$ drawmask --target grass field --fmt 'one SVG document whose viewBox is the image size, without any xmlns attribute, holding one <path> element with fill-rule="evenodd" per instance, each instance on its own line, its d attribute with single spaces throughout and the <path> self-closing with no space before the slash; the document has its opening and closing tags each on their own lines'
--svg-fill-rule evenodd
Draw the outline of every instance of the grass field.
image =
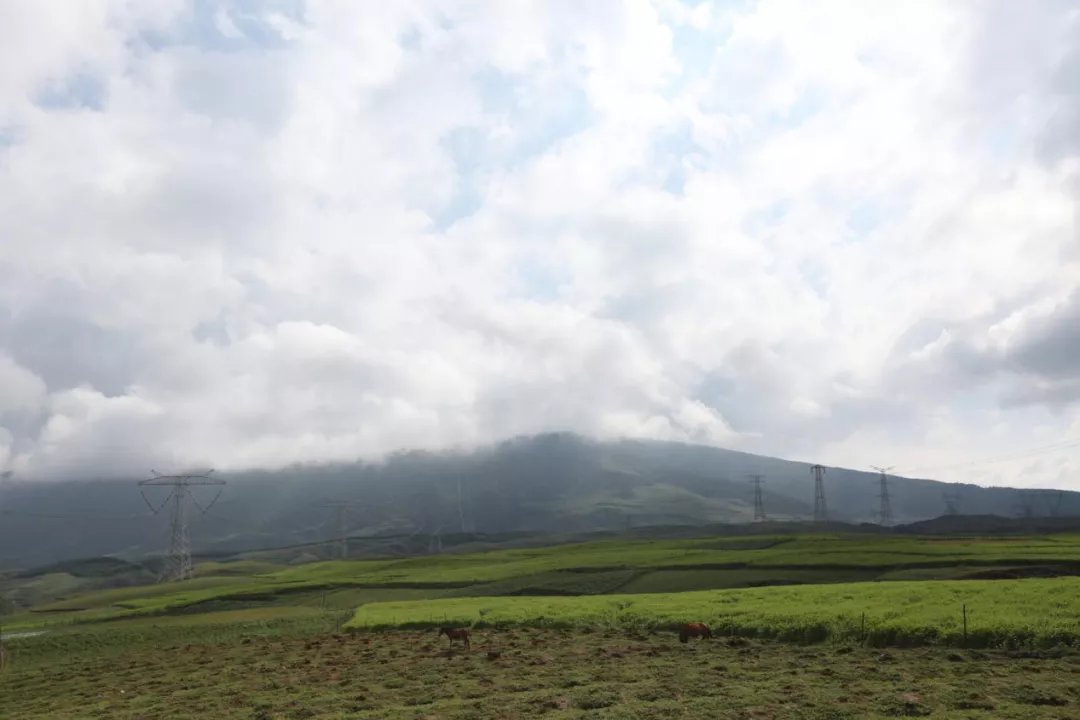
<svg viewBox="0 0 1080 720">
<path fill-rule="evenodd" d="M 948 718 L 1062 718 L 1080 715 L 1080 535 L 968 539 L 862 535 L 799 535 L 783 537 L 718 537 L 689 540 L 614 540 L 547 547 L 421 557 L 276 565 L 265 558 L 201 563 L 194 579 L 179 583 L 92 590 L 59 572 L 4 581 L 38 603 L 2 618 L 5 633 L 43 629 L 44 635 L 11 637 L 4 644 L 10 659 L 0 677 L 0 718 L 242 718 L 246 720 L 377 718 L 846 718 L 916 716 Z M 476 626 L 473 652 L 449 651 L 430 628 L 444 623 Z M 715 640 L 680 645 L 670 629 L 691 619 L 709 622 L 719 634 Z M 1030 576 L 1026 579 L 953 580 L 957 578 Z M 965 604 L 969 612 L 966 640 L 960 610 Z"/>
<path fill-rule="evenodd" d="M 245 720 L 475 720 L 493 718 L 699 719 L 818 720 L 909 717 L 1037 720 L 1075 717 L 1080 707 L 1080 655 L 1043 655 L 933 648 L 878 650 L 850 645 L 793 646 L 726 638 L 680 645 L 671 633 L 579 632 L 525 629 L 477 630 L 472 651 L 452 650 L 431 631 L 346 635 L 327 631 L 330 616 L 257 620 L 233 618 L 216 625 L 159 626 L 157 634 L 124 630 L 122 650 L 115 642 L 96 646 L 86 634 L 105 636 L 104 626 L 84 627 L 64 638 L 32 638 L 12 643 L 14 667 L 0 677 L 0 717 L 48 720 L 141 720 L 147 718 Z M 149 619 L 127 621 L 148 629 Z"/>
<path fill-rule="evenodd" d="M 722 634 L 811 642 L 828 639 L 865 642 L 871 645 L 913 645 L 935 643 L 973 646 L 1080 645 L 1080 577 L 1007 581 L 961 581 L 842 584 L 758 588 L 738 590 L 607 596 L 463 598 L 367 604 L 359 608 L 347 627 L 356 630 L 395 627 L 433 627 L 441 624 L 498 626 L 672 628 L 689 621 L 705 621 Z M 962 611 L 968 607 L 968 627 L 965 635 Z"/>
<path fill-rule="evenodd" d="M 994 538 L 923 538 L 865 535 L 809 535 L 708 538 L 689 540 L 610 540 L 559 546 L 381 560 L 319 562 L 289 567 L 274 566 L 264 561 L 214 562 L 199 567 L 197 578 L 181 583 L 73 593 L 68 597 L 40 605 L 5 622 L 10 627 L 31 628 L 54 622 L 71 623 L 175 612 L 209 603 L 258 603 L 293 594 L 344 588 L 411 590 L 424 596 L 650 593 L 777 584 L 845 582 L 885 579 L 952 578 L 1000 568 L 1027 570 L 1051 565 L 1055 573 L 1080 572 L 1080 535 Z M 51 585 L 63 588 L 62 579 L 52 578 Z"/>
</svg>

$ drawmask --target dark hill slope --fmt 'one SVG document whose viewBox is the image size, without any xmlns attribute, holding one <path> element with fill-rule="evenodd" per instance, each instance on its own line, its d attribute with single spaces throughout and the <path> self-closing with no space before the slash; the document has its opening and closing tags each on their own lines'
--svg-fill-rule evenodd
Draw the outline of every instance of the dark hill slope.
<svg viewBox="0 0 1080 720">
<path fill-rule="evenodd" d="M 302 467 L 225 476 L 229 483 L 222 498 L 207 515 L 192 517 L 192 533 L 196 550 L 220 552 L 318 542 L 333 536 L 333 512 L 318 503 L 332 498 L 358 502 L 347 516 L 349 533 L 399 535 L 414 549 L 423 535 L 432 549 L 438 548 L 437 536 L 456 532 L 572 534 L 646 527 L 749 522 L 752 518 L 752 496 L 745 474 L 760 473 L 766 476 L 765 510 L 776 520 L 803 520 L 811 514 L 812 487 L 808 464 L 702 446 L 646 441 L 593 442 L 567 433 L 514 439 L 481 450 L 448 453 L 412 452 L 398 454 L 381 463 Z M 167 517 L 150 515 L 132 479 L 8 485 L 0 496 L 0 568 L 33 566 L 100 554 L 134 558 L 158 551 L 165 545 Z M 960 491 L 964 513 L 1012 516 L 1023 498 L 1036 514 L 1080 515 L 1080 494 L 1045 491 L 1022 495 L 1014 489 L 948 485 L 930 480 L 894 478 L 891 483 L 896 522 L 911 522 L 938 517 L 943 511 L 942 490 Z M 850 523 L 871 522 L 877 501 L 876 475 L 830 467 L 826 476 L 830 518 Z"/>
</svg>

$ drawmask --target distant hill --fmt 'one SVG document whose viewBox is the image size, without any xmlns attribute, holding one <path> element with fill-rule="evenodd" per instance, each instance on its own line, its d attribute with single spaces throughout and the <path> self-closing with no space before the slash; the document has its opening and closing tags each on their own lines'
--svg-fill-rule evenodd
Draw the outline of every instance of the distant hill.
<svg viewBox="0 0 1080 720">
<path fill-rule="evenodd" d="M 650 441 L 595 442 L 570 434 L 549 434 L 515 439 L 470 452 L 402 452 L 383 462 L 289 468 L 279 471 L 232 474 L 221 500 L 205 516 L 194 512 L 192 531 L 194 549 L 215 554 L 318 542 L 334 537 L 333 511 L 318 504 L 330 499 L 355 502 L 346 515 L 347 533 L 356 536 L 390 536 L 379 547 L 391 548 L 399 541 L 403 551 L 439 550 L 442 537 L 455 533 L 510 533 L 575 534 L 663 526 L 691 526 L 752 521 L 752 493 L 745 476 L 751 472 L 765 475 L 765 507 L 770 518 L 779 521 L 807 520 L 812 514 L 812 484 L 808 464 L 709 447 Z M 10 483 L 0 495 L 0 569 L 43 565 L 105 554 L 133 561 L 161 551 L 166 544 L 167 514 L 151 515 L 132 479 L 42 483 Z M 935 519 L 943 513 L 943 490 L 958 494 L 964 514 L 1013 516 L 1019 507 L 1031 515 L 1080 515 L 1080 494 L 954 485 L 923 479 L 891 478 L 890 485 L 896 523 Z M 830 519 L 854 524 L 873 522 L 878 490 L 875 474 L 829 467 L 826 480 Z M 166 496 L 161 492 L 150 500 L 159 504 Z"/>
<path fill-rule="evenodd" d="M 898 532 L 925 535 L 978 535 L 989 536 L 1019 534 L 1042 534 L 1080 531 L 1080 517 L 1004 517 L 989 515 L 951 515 L 912 523 L 896 528 Z"/>
</svg>

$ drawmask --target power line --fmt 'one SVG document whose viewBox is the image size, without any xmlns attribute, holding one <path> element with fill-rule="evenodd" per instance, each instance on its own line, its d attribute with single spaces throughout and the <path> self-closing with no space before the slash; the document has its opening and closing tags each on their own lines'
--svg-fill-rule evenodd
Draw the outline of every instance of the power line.
<svg viewBox="0 0 1080 720">
<path fill-rule="evenodd" d="M 752 474 L 747 476 L 753 485 L 754 489 L 754 522 L 762 522 L 768 520 L 764 508 L 762 488 L 763 480 L 764 475 L 758 474 Z"/>
<path fill-rule="evenodd" d="M 0 511 L 0 515 L 12 517 L 23 517 L 43 519 L 52 519 L 98 521 L 119 521 L 139 519 L 144 519 L 152 516 L 144 513 L 140 514 L 122 515 L 102 515 L 67 513 L 55 513 L 9 510 Z"/>
<path fill-rule="evenodd" d="M 882 526 L 892 525 L 893 517 L 888 487 L 887 472 L 893 469 L 896 466 L 885 467 L 871 466 L 880 473 L 879 486 L 879 513 L 878 511 L 879 523 Z"/>
<path fill-rule="evenodd" d="M 933 466 L 920 466 L 912 469 L 908 472 L 919 472 L 948 470 L 1007 462 L 1034 456 L 1046 453 L 1057 452 L 1075 447 L 1080 447 L 1080 437 L 1048 445 L 1032 448 L 1009 455 L 989 459 L 968 461 L 952 464 Z"/>
<path fill-rule="evenodd" d="M 191 577 L 193 573 L 190 549 L 190 538 L 188 524 L 188 503 L 195 505 L 204 515 L 222 494 L 225 481 L 217 478 L 211 478 L 212 469 L 205 472 L 179 475 L 162 475 L 152 470 L 152 478 L 139 482 L 140 492 L 147 505 L 154 514 L 158 514 L 171 500 L 172 505 L 170 515 L 170 543 L 167 557 L 159 578 L 160 581 L 183 580 Z M 218 492 L 207 506 L 201 506 L 193 495 L 191 489 L 200 486 L 218 486 Z M 171 487 L 170 493 L 160 505 L 155 507 L 145 493 L 146 487 Z"/>
<path fill-rule="evenodd" d="M 814 522 L 828 522 L 828 516 L 823 479 L 825 472 L 825 468 L 819 464 L 814 464 L 810 469 L 814 476 L 815 493 L 814 508 Z"/>
</svg>

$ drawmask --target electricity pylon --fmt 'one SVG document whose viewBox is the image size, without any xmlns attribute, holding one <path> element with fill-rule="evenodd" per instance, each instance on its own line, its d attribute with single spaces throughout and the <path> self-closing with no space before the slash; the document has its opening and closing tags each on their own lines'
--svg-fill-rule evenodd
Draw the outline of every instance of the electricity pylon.
<svg viewBox="0 0 1080 720">
<path fill-rule="evenodd" d="M 1018 498 L 1015 504 L 1016 512 L 1018 517 L 1029 519 L 1036 516 L 1035 503 L 1035 493 L 1032 491 L 1020 491 Z"/>
<path fill-rule="evenodd" d="M 463 485 L 463 479 L 460 474 L 457 478 L 457 508 L 459 519 L 459 529 L 461 533 L 473 533 L 476 531 L 472 505 L 471 494 L 468 487 Z"/>
<path fill-rule="evenodd" d="M 754 522 L 762 522 L 768 520 L 764 508 L 762 488 L 763 480 L 764 475 L 758 474 L 747 475 L 754 487 Z"/>
<path fill-rule="evenodd" d="M 171 501 L 170 526 L 170 542 L 167 556 L 158 581 L 171 581 L 189 579 L 193 574 L 190 547 L 190 537 L 188 523 L 188 503 L 194 504 L 204 515 L 221 495 L 226 481 L 210 477 L 212 469 L 205 472 L 176 475 L 162 475 L 153 470 L 151 479 L 139 482 L 140 492 L 147 505 L 154 514 L 158 514 Z M 200 505 L 193 495 L 190 488 L 200 486 L 216 486 L 219 490 L 209 504 L 204 507 Z M 170 487 L 171 491 L 164 501 L 157 508 L 151 503 L 145 492 L 146 487 Z"/>
<path fill-rule="evenodd" d="M 892 525 L 893 517 L 888 488 L 887 472 L 893 469 L 894 466 L 887 467 L 871 466 L 880 473 L 879 508 L 879 524 L 883 526 Z"/>
<path fill-rule="evenodd" d="M 961 497 L 959 491 L 953 492 L 943 492 L 942 496 L 945 506 L 945 514 L 948 516 L 954 516 L 959 514 Z"/>
<path fill-rule="evenodd" d="M 825 472 L 825 467 L 819 464 L 815 464 L 810 469 L 814 476 L 815 488 L 814 517 L 814 522 L 828 522 L 828 516 L 823 479 Z"/>
<path fill-rule="evenodd" d="M 1048 498 L 1047 502 L 1049 510 L 1049 517 L 1058 517 L 1060 514 L 1062 502 L 1065 494 L 1064 491 L 1058 490 L 1053 495 Z"/>
<path fill-rule="evenodd" d="M 348 555 L 348 539 L 346 531 L 346 514 L 349 508 L 361 506 L 361 503 L 354 501 L 331 500 L 317 504 L 318 507 L 333 509 L 335 512 L 335 539 L 338 544 L 338 551 L 341 559 L 346 559 Z"/>
</svg>

